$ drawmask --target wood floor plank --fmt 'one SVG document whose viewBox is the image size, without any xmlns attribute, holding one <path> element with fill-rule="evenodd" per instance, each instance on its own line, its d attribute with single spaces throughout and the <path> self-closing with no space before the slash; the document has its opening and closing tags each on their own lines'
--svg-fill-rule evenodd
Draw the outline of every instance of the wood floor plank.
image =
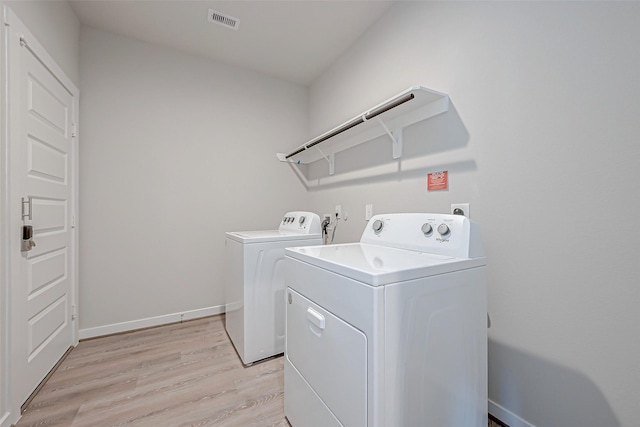
<svg viewBox="0 0 640 427">
<path fill-rule="evenodd" d="M 28 407 L 16 427 L 86 427 L 119 426 L 152 427 L 176 426 L 259 427 L 290 427 L 284 416 L 284 403 L 283 357 L 275 357 L 248 367 L 243 366 L 224 330 L 223 314 L 176 324 L 83 341 L 66 358 Z M 489 427 L 499 426 L 489 421 Z"/>
<path fill-rule="evenodd" d="M 283 414 L 283 362 L 281 356 L 246 368 L 241 363 L 224 330 L 222 315 L 182 323 L 84 341 L 73 350 L 26 410 L 16 427 L 31 426 L 179 426 L 288 426 Z"/>
</svg>

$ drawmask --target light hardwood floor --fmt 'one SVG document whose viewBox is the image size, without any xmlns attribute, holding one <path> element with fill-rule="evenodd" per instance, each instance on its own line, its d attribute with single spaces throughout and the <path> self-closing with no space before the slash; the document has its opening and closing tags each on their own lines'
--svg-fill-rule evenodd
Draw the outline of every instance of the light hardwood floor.
<svg viewBox="0 0 640 427">
<path fill-rule="evenodd" d="M 283 414 L 283 357 L 277 357 L 246 368 L 242 365 L 224 330 L 222 315 L 176 324 L 83 341 L 70 353 L 28 407 L 16 427 L 37 426 L 154 426 L 289 426 Z M 500 427 L 490 421 L 488 427 Z"/>
<path fill-rule="evenodd" d="M 283 358 L 279 357 L 244 369 L 224 330 L 221 315 L 192 321 L 90 340 L 81 342 L 69 355 L 27 408 L 17 426 L 198 426 L 288 426 L 283 414 Z"/>
</svg>

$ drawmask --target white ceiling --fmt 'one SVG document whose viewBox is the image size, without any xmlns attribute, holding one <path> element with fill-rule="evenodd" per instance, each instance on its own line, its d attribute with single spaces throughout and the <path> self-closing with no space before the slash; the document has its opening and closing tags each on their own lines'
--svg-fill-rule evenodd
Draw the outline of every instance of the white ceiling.
<svg viewBox="0 0 640 427">
<path fill-rule="evenodd" d="M 317 0 L 279 1 L 273 0 L 251 1 L 156 1 L 70 0 L 71 6 L 83 24 L 129 37 L 254 70 L 308 86 L 325 70 L 373 24 L 387 11 L 394 1 L 362 0 L 357 1 Z M 240 23 L 238 31 L 207 21 L 209 8 L 238 19 Z"/>
</svg>

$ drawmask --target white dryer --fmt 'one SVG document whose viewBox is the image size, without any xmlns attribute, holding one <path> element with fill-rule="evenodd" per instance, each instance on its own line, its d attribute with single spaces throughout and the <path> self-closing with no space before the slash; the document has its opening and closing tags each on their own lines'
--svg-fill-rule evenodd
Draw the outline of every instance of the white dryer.
<svg viewBox="0 0 640 427">
<path fill-rule="evenodd" d="M 227 232 L 225 241 L 226 263 L 225 286 L 225 328 L 243 364 L 248 365 L 252 363 L 284 352 L 284 342 L 285 290 L 283 270 L 284 251 L 286 247 L 318 245 L 322 244 L 320 220 L 317 214 L 306 212 L 288 212 L 283 218 L 277 230 Z"/>
<path fill-rule="evenodd" d="M 287 292 L 285 363 L 285 414 L 293 427 L 404 427 L 429 426 L 484 427 L 487 423 L 487 311 L 485 260 L 476 224 L 463 216 L 436 214 L 390 214 L 373 216 L 359 243 L 286 249 L 285 263 Z"/>
</svg>

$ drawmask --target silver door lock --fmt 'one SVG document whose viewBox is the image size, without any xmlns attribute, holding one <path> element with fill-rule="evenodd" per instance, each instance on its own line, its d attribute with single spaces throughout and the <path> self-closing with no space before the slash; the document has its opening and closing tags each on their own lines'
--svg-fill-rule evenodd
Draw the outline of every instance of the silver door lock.
<svg viewBox="0 0 640 427">
<path fill-rule="evenodd" d="M 30 251 L 36 244 L 33 240 L 33 227 L 30 225 L 24 225 L 23 227 L 21 247 L 21 251 L 24 252 Z"/>
</svg>

